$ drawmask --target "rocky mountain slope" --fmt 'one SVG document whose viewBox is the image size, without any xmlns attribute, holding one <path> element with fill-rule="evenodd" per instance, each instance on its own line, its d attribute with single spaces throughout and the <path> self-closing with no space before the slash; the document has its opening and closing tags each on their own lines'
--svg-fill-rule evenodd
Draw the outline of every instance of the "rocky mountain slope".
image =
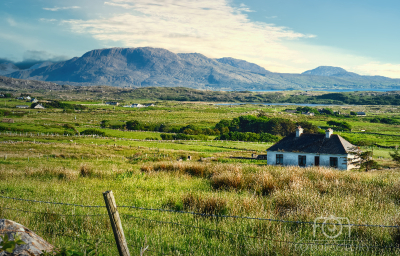
<svg viewBox="0 0 400 256">
<path fill-rule="evenodd" d="M 21 70 L 18 67 L 13 64 L 9 62 L 4 62 L 6 63 L 0 63 L 0 75 L 4 75 L 12 73 Z"/>
<path fill-rule="evenodd" d="M 311 70 L 309 70 L 302 73 L 303 74 L 307 75 L 324 76 L 344 77 L 359 77 L 361 76 L 355 73 L 349 72 L 342 68 L 338 67 L 325 66 L 321 66 Z"/>
<path fill-rule="evenodd" d="M 268 71 L 262 67 L 259 66 L 253 63 L 248 62 L 244 60 L 237 59 L 229 57 L 223 57 L 225 58 L 215 59 L 219 62 L 222 63 L 227 64 L 234 67 L 245 70 L 255 73 L 260 74 L 270 74 L 273 72 Z"/>
<path fill-rule="evenodd" d="M 28 69 L 36 69 L 48 66 L 54 64 L 53 62 L 43 62 L 35 64 Z"/>
<path fill-rule="evenodd" d="M 107 85 L 123 87 L 170 86 L 181 86 L 202 89 L 207 88 L 211 89 L 250 90 L 285 89 L 322 89 L 392 87 L 400 86 L 400 80 L 365 77 L 349 72 L 345 73 L 341 70 L 335 73 L 321 70 L 303 74 L 283 74 L 270 72 L 255 64 L 231 58 L 212 59 L 198 53 L 182 53 L 176 54 L 165 49 L 144 47 L 142 48 L 116 48 L 93 50 L 86 53 L 81 57 L 76 57 L 69 60 L 42 67 L 14 72 L 6 76 L 15 78 L 56 82 L 60 84 L 83 85 Z M 343 73 L 347 75 L 338 75 Z"/>
<path fill-rule="evenodd" d="M 60 85 L 52 82 L 48 82 L 32 80 L 16 79 L 8 77 L 2 76 L 0 76 L 0 89 L 3 91 L 7 91 L 11 92 L 16 91 L 23 89 L 32 90 L 54 90 L 69 89 L 73 88 L 72 86 L 64 85 Z"/>
</svg>

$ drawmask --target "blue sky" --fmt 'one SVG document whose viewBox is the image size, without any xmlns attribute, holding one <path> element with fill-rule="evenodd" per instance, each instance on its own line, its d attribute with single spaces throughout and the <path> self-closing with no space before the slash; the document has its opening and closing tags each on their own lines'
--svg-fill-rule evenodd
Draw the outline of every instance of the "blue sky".
<svg viewBox="0 0 400 256">
<path fill-rule="evenodd" d="M 232 57 L 246 60 L 258 64 L 271 71 L 280 72 L 299 73 L 322 65 L 339 66 L 362 75 L 382 75 L 400 79 L 400 48 L 397 44 L 400 40 L 400 1 L 392 0 L 334 0 L 248 0 L 244 1 L 232 0 L 95 0 L 1 0 L 0 5 L 0 59 L 16 62 L 57 61 L 79 56 L 92 49 L 115 47 L 133 47 L 148 46 L 165 48 L 174 52 L 198 52 L 212 58 Z"/>
</svg>

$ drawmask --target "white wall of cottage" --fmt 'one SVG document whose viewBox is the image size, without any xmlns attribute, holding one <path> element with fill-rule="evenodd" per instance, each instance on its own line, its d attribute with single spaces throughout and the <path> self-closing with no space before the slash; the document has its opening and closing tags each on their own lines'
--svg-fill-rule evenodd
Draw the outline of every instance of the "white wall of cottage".
<svg viewBox="0 0 400 256">
<path fill-rule="evenodd" d="M 267 165 L 276 165 L 276 154 L 283 154 L 283 165 L 294 166 L 298 166 L 298 155 L 306 156 L 306 167 L 314 166 L 315 156 L 320 156 L 320 166 L 325 166 L 330 167 L 330 157 L 338 157 L 338 169 L 344 170 L 348 170 L 354 168 L 354 165 L 348 164 L 347 158 L 352 156 L 348 154 L 325 154 L 307 153 L 281 152 L 271 151 L 267 151 Z"/>
</svg>

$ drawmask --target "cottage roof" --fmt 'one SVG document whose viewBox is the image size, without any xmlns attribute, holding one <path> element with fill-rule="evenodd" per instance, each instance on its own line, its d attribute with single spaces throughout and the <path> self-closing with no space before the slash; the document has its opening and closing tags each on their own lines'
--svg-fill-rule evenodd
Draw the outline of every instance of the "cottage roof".
<svg viewBox="0 0 400 256">
<path fill-rule="evenodd" d="M 38 104 L 33 108 L 38 109 L 46 109 L 40 104 Z"/>
<path fill-rule="evenodd" d="M 333 134 L 327 139 L 325 134 L 302 134 L 298 137 L 296 137 L 296 134 L 291 134 L 267 149 L 267 151 L 275 151 L 294 152 L 309 153 L 332 154 L 346 154 L 354 148 L 355 146 L 350 143 L 339 135 Z"/>
</svg>

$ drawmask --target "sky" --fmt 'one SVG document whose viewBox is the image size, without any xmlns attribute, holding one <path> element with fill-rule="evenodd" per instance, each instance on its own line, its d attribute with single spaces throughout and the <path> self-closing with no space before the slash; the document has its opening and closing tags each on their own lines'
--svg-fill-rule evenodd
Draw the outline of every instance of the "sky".
<svg viewBox="0 0 400 256">
<path fill-rule="evenodd" d="M 118 47 L 153 47 L 164 48 L 176 53 L 184 53 L 197 52 L 211 58 L 231 57 L 255 63 L 272 72 L 291 73 L 299 73 L 321 66 L 335 66 L 363 75 L 379 75 L 394 78 L 400 78 L 400 28 L 400 1 L 395 0 L 215 0 L 35 0 L 0 0 L 0 62 L 11 61 L 24 69 L 39 61 L 59 61 L 82 56 L 85 52 L 95 49 Z"/>
</svg>

